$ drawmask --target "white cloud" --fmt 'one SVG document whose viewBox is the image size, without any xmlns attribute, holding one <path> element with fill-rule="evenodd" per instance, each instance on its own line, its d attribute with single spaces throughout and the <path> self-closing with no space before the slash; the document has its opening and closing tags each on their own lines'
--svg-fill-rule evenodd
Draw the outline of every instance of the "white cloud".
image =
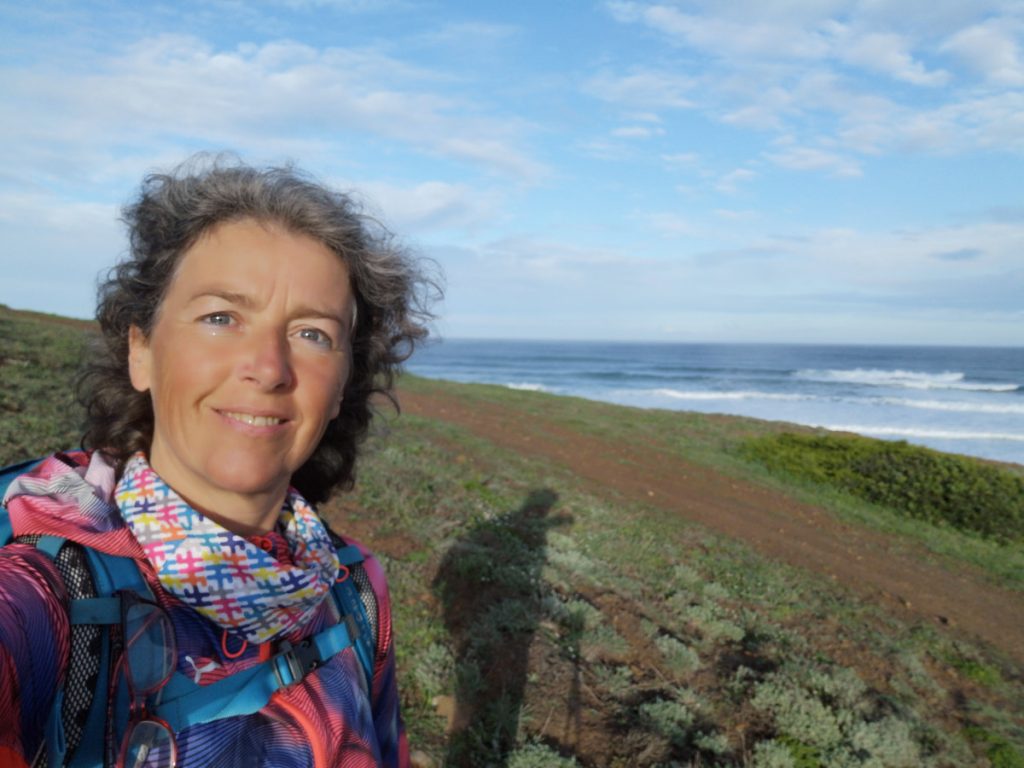
<svg viewBox="0 0 1024 768">
<path fill-rule="evenodd" d="M 847 157 L 820 149 L 808 147 L 788 147 L 780 151 L 766 154 L 767 159 L 780 167 L 796 170 L 821 170 L 837 176 L 846 177 L 860 177 L 862 173 L 859 163 Z"/>
<path fill-rule="evenodd" d="M 982 221 L 959 225 L 877 232 L 833 228 L 814 231 L 801 238 L 767 238 L 756 244 L 766 248 L 774 247 L 789 252 L 801 274 L 800 284 L 790 283 L 794 288 L 824 286 L 855 288 L 883 298 L 886 294 L 914 292 L 915 285 L 925 280 L 944 282 L 951 288 L 964 279 L 997 281 L 1003 275 L 1020 270 L 1020 253 L 1024 245 L 1024 223 Z M 937 267 L 936 254 L 965 253 L 976 254 L 976 258 L 947 260 Z M 977 295 L 968 299 L 978 307 L 985 306 L 985 296 Z"/>
<path fill-rule="evenodd" d="M 146 155 L 172 137 L 179 143 L 201 140 L 207 146 L 225 146 L 279 156 L 282 136 L 310 153 L 322 148 L 326 142 L 344 141 L 345 132 L 374 135 L 400 142 L 412 150 L 452 159 L 527 182 L 540 178 L 546 170 L 520 147 L 528 127 L 520 120 L 487 117 L 477 106 L 428 90 L 439 75 L 372 51 L 334 48 L 322 50 L 290 41 L 240 45 L 230 50 L 219 50 L 204 41 L 188 37 L 163 35 L 136 43 L 92 68 L 81 69 L 55 59 L 52 71 L 7 69 L 2 79 L 5 105 L 19 119 L 0 130 L 8 137 L 26 123 L 36 128 L 33 141 L 63 147 L 65 156 L 92 154 L 94 145 L 120 145 Z"/>
<path fill-rule="evenodd" d="M 654 127 L 638 125 L 632 125 L 630 126 L 623 126 L 612 130 L 611 135 L 617 138 L 628 138 L 645 139 L 653 136 L 662 135 L 665 133 L 664 129 Z"/>
<path fill-rule="evenodd" d="M 492 191 L 481 190 L 465 184 L 455 184 L 437 181 L 429 181 L 407 186 L 372 181 L 356 182 L 357 197 L 367 200 L 373 212 L 393 230 L 404 233 L 419 234 L 434 230 L 456 228 L 470 231 L 488 224 L 499 214 L 502 196 Z"/>
<path fill-rule="evenodd" d="M 746 99 L 741 99 L 741 105 L 724 111 L 719 118 L 725 123 L 760 130 L 780 129 L 784 126 L 783 114 L 794 110 L 794 100 L 791 93 L 783 87 L 769 87 Z"/>
<path fill-rule="evenodd" d="M 755 211 L 745 210 L 721 209 L 715 209 L 714 214 L 719 217 L 727 220 L 734 221 L 749 220 L 759 218 L 759 214 Z"/>
<path fill-rule="evenodd" d="M 529 316 L 536 308 L 545 316 L 551 308 L 571 303 L 587 304 L 594 297 L 616 293 L 615 284 L 604 283 L 604 278 L 610 273 L 619 273 L 631 261 L 612 249 L 585 247 L 552 239 L 514 235 L 472 246 L 457 248 L 435 248 L 431 253 L 444 268 L 447 280 L 447 304 L 455 312 L 465 311 L 465 307 L 478 307 L 479 311 L 497 314 L 507 311 L 521 317 Z"/>
<path fill-rule="evenodd" d="M 671 46 L 685 51 L 686 102 L 702 113 L 731 126 L 799 136 L 805 146 L 836 145 L 844 154 L 905 152 L 960 153 L 984 149 L 1019 152 L 1022 144 L 1019 86 L 1024 82 L 1024 57 L 1021 46 L 1024 23 L 1020 10 L 999 2 L 952 3 L 902 5 L 824 0 L 786 3 L 722 3 L 612 2 L 605 4 L 613 20 L 654 31 Z M 608 71 L 603 77 L 604 84 L 623 83 L 622 89 L 606 86 L 596 92 L 604 99 L 626 103 L 630 90 L 625 80 Z M 677 75 L 662 56 L 658 76 L 668 81 Z M 830 172 L 850 173 L 853 167 L 821 163 Z"/>
<path fill-rule="evenodd" d="M 489 48 L 503 43 L 519 35 L 521 31 L 518 27 L 507 24 L 501 24 L 473 21 L 448 22 L 437 29 L 423 33 L 418 39 L 431 45 L 448 47 L 453 46 L 476 49 Z"/>
<path fill-rule="evenodd" d="M 963 29 L 953 35 L 941 46 L 941 50 L 955 55 L 963 61 L 976 73 L 990 82 L 1012 86 L 1024 86 L 1024 65 L 1018 40 L 1022 33 L 1022 22 L 1003 18 L 996 18 Z"/>
<path fill-rule="evenodd" d="M 639 217 L 649 226 L 663 235 L 671 237 L 676 237 L 693 234 L 696 230 L 692 222 L 677 213 L 667 212 L 656 212 L 643 215 Z"/>
<path fill-rule="evenodd" d="M 847 228 L 824 228 L 773 236 L 741 235 L 735 248 L 701 251 L 687 250 L 687 243 L 706 235 L 675 211 L 633 215 L 647 226 L 687 236 L 671 242 L 672 257 L 654 259 L 623 250 L 582 248 L 552 239 L 516 237 L 486 244 L 460 255 L 439 256 L 449 275 L 448 304 L 457 327 L 464 317 L 475 317 L 474 324 L 455 329 L 464 335 L 469 330 L 485 335 L 484 326 L 518 328 L 520 336 L 605 338 L 656 337 L 662 320 L 672 318 L 677 329 L 691 324 L 698 340 L 733 338 L 752 340 L 893 341 L 980 340 L 1009 344 L 1021 317 L 1019 297 L 1024 281 L 1018 258 L 1024 243 L 1024 221 L 1004 222 L 980 221 L 959 225 L 900 231 L 863 231 Z M 633 316 L 628 330 L 610 318 Z"/>
<path fill-rule="evenodd" d="M 657 113 L 651 112 L 632 112 L 625 115 L 625 118 L 631 121 L 645 123 L 651 123 L 658 124 L 662 123 L 662 119 Z"/>
<path fill-rule="evenodd" d="M 828 39 L 821 29 L 803 27 L 789 19 L 778 21 L 771 18 L 760 18 L 742 13 L 730 16 L 727 11 L 720 13 L 688 14 L 673 6 L 661 4 L 647 4 L 632 2 L 615 2 L 607 4 L 613 16 L 622 22 L 640 22 L 663 33 L 675 42 L 705 51 L 712 51 L 722 57 L 783 57 L 801 59 L 823 57 L 828 51 Z"/>
<path fill-rule="evenodd" d="M 699 166 L 701 161 L 700 155 L 693 152 L 685 152 L 681 153 L 664 154 L 660 157 L 669 167 L 676 168 L 693 168 Z"/>
<path fill-rule="evenodd" d="M 605 73 L 592 78 L 585 86 L 586 91 L 603 100 L 619 104 L 655 108 L 687 108 L 693 106 L 687 94 L 695 85 L 694 79 L 686 75 L 644 68 L 625 75 L 616 75 Z"/>
<path fill-rule="evenodd" d="M 740 184 L 746 183 L 754 179 L 757 175 L 754 171 L 744 168 L 737 168 L 721 176 L 716 183 L 715 187 L 718 191 L 729 194 L 736 192 Z"/>
<path fill-rule="evenodd" d="M 928 70 L 921 62 L 914 59 L 909 51 L 909 44 L 905 37 L 893 33 L 877 32 L 870 32 L 855 37 L 840 47 L 839 56 L 845 61 L 851 64 L 890 75 L 896 79 L 923 86 L 940 86 L 946 84 L 950 78 L 949 73 L 943 70 Z"/>
<path fill-rule="evenodd" d="M 274 4 L 278 4 L 286 8 L 294 10 L 321 9 L 330 9 L 348 12 L 377 12 L 387 9 L 401 8 L 408 5 L 407 0 L 274 0 Z"/>
</svg>

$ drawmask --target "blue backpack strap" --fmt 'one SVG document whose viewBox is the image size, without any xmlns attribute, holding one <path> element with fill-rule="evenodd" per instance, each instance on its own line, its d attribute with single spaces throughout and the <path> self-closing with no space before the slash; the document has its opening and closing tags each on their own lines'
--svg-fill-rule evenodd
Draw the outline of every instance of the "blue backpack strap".
<svg viewBox="0 0 1024 768">
<path fill-rule="evenodd" d="M 342 616 L 355 622 L 358 631 L 355 638 L 355 649 L 365 676 L 367 690 L 372 699 L 372 687 L 376 653 L 376 638 L 370 625 L 365 606 L 360 597 L 356 586 L 348 571 L 350 566 L 362 563 L 365 559 L 360 549 L 352 544 L 338 548 L 337 552 L 340 563 L 346 572 L 344 578 L 336 582 L 331 591 Z"/>
<path fill-rule="evenodd" d="M 349 623 L 343 621 L 296 645 L 284 643 L 279 653 L 266 661 L 205 686 L 199 685 L 180 673 L 175 674 L 161 692 L 161 702 L 155 709 L 156 716 L 164 720 L 175 732 L 194 725 L 224 718 L 255 713 L 264 707 L 276 691 L 301 680 L 310 672 L 354 643 Z"/>
<path fill-rule="evenodd" d="M 368 694 L 372 692 L 373 666 L 376 639 L 373 635 L 365 609 L 352 578 L 346 573 L 345 579 L 333 585 L 332 592 L 342 618 L 339 623 L 298 644 L 285 643 L 275 656 L 253 667 L 223 678 L 212 684 L 201 686 L 185 675 L 177 672 L 163 689 L 155 714 L 169 724 L 175 731 L 194 725 L 229 717 L 255 713 L 264 707 L 276 691 L 301 680 L 309 673 L 348 647 L 353 647 L 365 677 Z M 349 545 L 338 547 L 339 563 L 347 568 L 365 561 L 358 547 Z"/>
<path fill-rule="evenodd" d="M 46 746 L 47 768 L 60 768 L 64 765 L 67 749 L 67 744 L 63 718 L 64 688 L 62 684 L 55 692 L 48 716 L 43 728 L 43 736 Z M 53 563 L 66 542 L 64 538 L 53 536 L 41 536 L 35 547 Z M 9 516 L 5 513 L 3 519 L 7 526 L 7 535 L 10 536 Z M 4 485 L 9 485 L 12 476 Z M 95 708 L 90 703 L 90 709 Z"/>
<path fill-rule="evenodd" d="M 348 566 L 356 564 L 361 564 L 365 559 L 360 549 L 354 545 L 345 545 L 337 548 L 336 551 L 339 561 L 342 566 Z"/>
<path fill-rule="evenodd" d="M 101 654 L 98 678 L 98 684 L 80 740 L 73 757 L 72 765 L 91 766 L 105 764 L 108 704 L 107 694 L 112 665 L 116 662 L 111 653 L 110 631 L 112 625 L 119 625 L 121 617 L 121 599 L 118 593 L 123 590 L 132 591 L 143 597 L 152 598 L 152 594 L 135 561 L 130 558 L 103 553 L 84 546 L 97 597 L 72 601 L 70 612 L 72 623 L 98 624 L 102 627 Z M 121 711 L 114 713 L 126 722 L 129 713 Z"/>
<path fill-rule="evenodd" d="M 106 752 L 105 740 L 108 703 L 107 686 L 113 661 L 111 657 L 110 626 L 119 624 L 121 616 L 120 590 L 131 590 L 146 596 L 152 596 L 134 560 L 103 553 L 88 547 L 82 547 L 97 597 L 70 600 L 69 619 L 71 624 L 93 624 L 101 627 L 100 655 L 97 678 L 97 688 L 93 693 L 86 721 L 70 765 L 92 766 L 103 764 Z M 64 692 L 63 687 L 56 692 L 53 705 L 45 727 L 45 736 L 49 768 L 59 768 L 65 764 L 67 747 L 62 716 Z M 53 560 L 66 542 L 62 537 L 44 536 L 37 543 L 37 548 Z"/>
</svg>

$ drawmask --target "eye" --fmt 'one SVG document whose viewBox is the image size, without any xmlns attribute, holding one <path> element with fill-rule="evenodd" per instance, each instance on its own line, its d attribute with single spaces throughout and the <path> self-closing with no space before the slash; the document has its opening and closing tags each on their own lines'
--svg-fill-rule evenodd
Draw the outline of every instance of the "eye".
<svg viewBox="0 0 1024 768">
<path fill-rule="evenodd" d="M 298 336 L 303 339 L 309 341 L 318 346 L 328 349 L 332 348 L 333 344 L 333 340 L 327 333 L 320 329 L 312 327 L 304 327 L 298 331 Z"/>
<path fill-rule="evenodd" d="M 201 322 L 213 326 L 222 327 L 231 325 L 233 323 L 233 319 L 229 313 L 223 312 L 216 312 L 205 315 L 200 318 Z"/>
</svg>

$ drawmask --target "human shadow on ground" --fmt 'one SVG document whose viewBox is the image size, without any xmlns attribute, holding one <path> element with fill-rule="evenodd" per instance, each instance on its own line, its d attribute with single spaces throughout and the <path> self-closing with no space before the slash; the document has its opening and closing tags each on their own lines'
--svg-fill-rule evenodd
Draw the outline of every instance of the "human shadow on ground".
<svg viewBox="0 0 1024 768">
<path fill-rule="evenodd" d="M 550 515 L 558 497 L 552 490 L 542 489 L 531 492 L 518 509 L 476 524 L 448 549 L 432 586 L 443 606 L 444 620 L 455 651 L 456 701 L 445 765 L 460 768 L 483 766 L 505 766 L 508 753 L 515 745 L 528 669 L 530 645 L 541 617 L 542 575 L 549 529 L 571 523 L 570 515 Z"/>
</svg>

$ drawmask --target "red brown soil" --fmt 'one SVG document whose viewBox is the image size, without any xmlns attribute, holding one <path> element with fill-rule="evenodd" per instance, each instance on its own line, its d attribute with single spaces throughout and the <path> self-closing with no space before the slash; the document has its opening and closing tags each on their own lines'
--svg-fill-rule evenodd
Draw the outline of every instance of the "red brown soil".
<svg viewBox="0 0 1024 768">
<path fill-rule="evenodd" d="M 795 500 L 781 492 L 731 477 L 653 447 L 622 446 L 612 439 L 586 435 L 532 414 L 528 417 L 510 408 L 479 402 L 468 403 L 444 394 L 402 391 L 400 400 L 405 412 L 454 423 L 491 442 L 562 465 L 590 483 L 594 491 L 657 506 L 747 544 L 764 555 L 820 575 L 882 605 L 904 619 L 924 619 L 955 633 L 965 633 L 979 639 L 1024 665 L 1024 595 L 995 586 L 967 568 L 947 569 L 918 547 L 839 521 L 823 510 Z"/>
</svg>

